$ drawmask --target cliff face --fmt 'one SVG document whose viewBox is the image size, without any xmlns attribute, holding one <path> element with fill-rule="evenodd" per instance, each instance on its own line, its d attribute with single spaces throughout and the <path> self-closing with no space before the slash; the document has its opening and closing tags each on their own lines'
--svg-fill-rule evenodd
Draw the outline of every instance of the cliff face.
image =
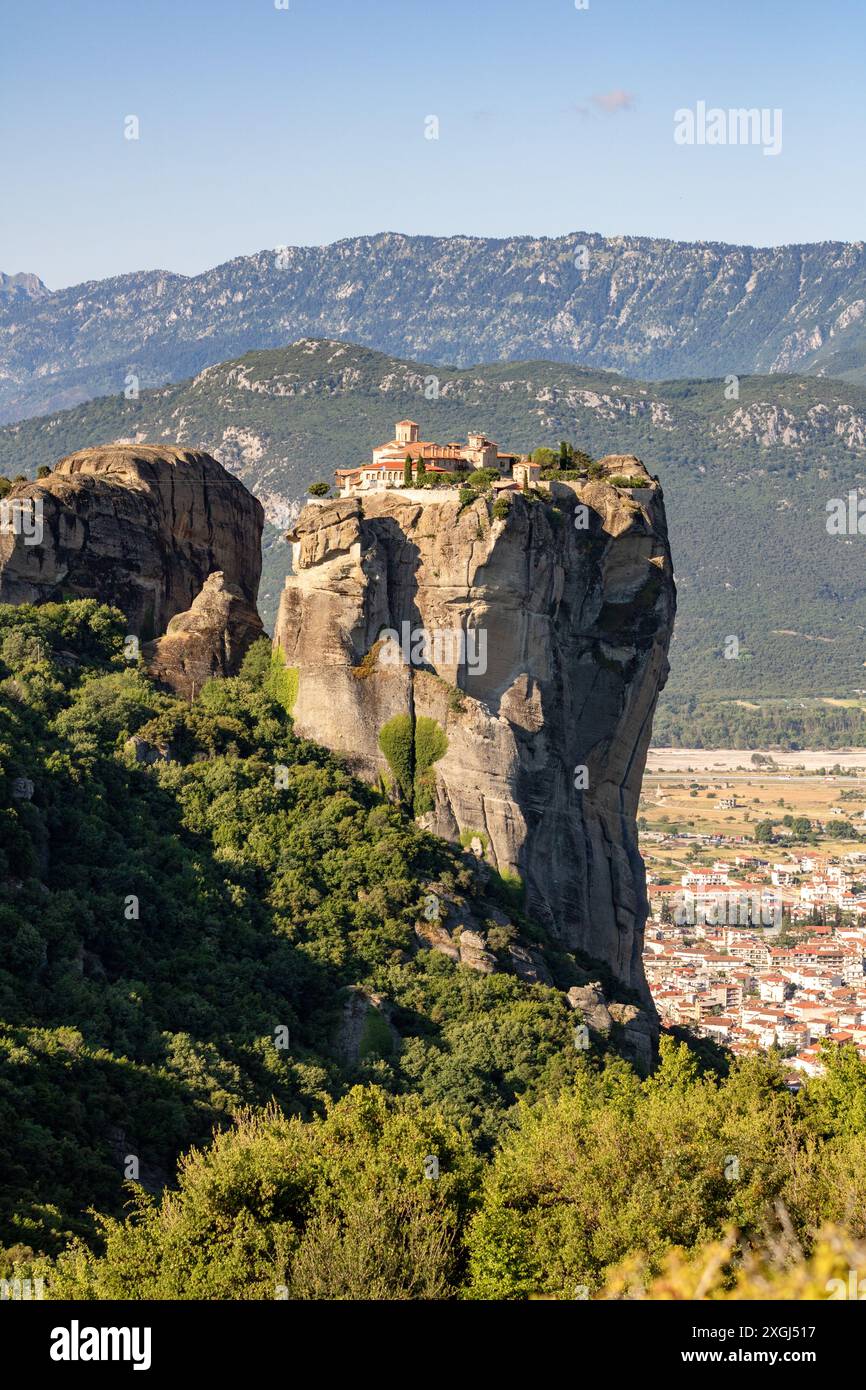
<svg viewBox="0 0 866 1390">
<path fill-rule="evenodd" d="M 460 509 L 459 500 L 390 492 L 313 504 L 304 510 L 293 533 L 295 570 L 282 597 L 275 641 L 299 676 L 294 715 L 298 732 L 345 754 L 362 777 L 385 780 L 434 833 L 464 844 L 506 877 L 519 876 L 526 888 L 526 908 L 560 940 L 607 963 L 621 983 L 637 990 L 649 1004 L 640 958 L 646 909 L 645 876 L 637 845 L 635 815 L 656 697 L 665 679 L 676 597 L 661 492 L 633 457 L 603 459 L 606 477 L 638 475 L 645 485 L 635 491 L 601 479 L 581 484 L 554 483 L 549 501 L 513 494 L 508 516 L 497 516 L 484 498 Z"/>
<path fill-rule="evenodd" d="M 248 601 L 238 585 L 228 583 L 222 573 L 216 572 L 210 575 L 189 609 L 171 619 L 163 636 L 142 646 L 142 655 L 151 676 L 185 698 L 192 699 L 209 679 L 236 675 L 248 650 L 256 639 L 263 635 L 263 626 L 255 606 Z"/>
<path fill-rule="evenodd" d="M 74 597 L 93 597 L 121 608 L 128 619 L 131 633 L 148 640 L 164 632 L 172 617 L 188 609 L 211 573 L 218 571 L 254 609 L 261 570 L 262 507 L 245 487 L 208 454 L 174 447 L 117 445 L 83 450 L 61 460 L 46 479 L 15 486 L 7 497 L 7 510 L 17 501 L 40 505 L 42 538 L 36 545 L 7 527 L 0 531 L 0 602 L 19 603 Z"/>
</svg>

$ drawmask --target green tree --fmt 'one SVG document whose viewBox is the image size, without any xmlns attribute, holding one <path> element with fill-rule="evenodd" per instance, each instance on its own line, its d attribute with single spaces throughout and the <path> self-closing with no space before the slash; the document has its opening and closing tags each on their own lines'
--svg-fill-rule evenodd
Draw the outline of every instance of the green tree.
<svg viewBox="0 0 866 1390">
<path fill-rule="evenodd" d="M 273 1110 L 241 1118 L 233 1130 L 219 1135 L 207 1152 L 192 1150 L 181 1163 L 178 1189 L 156 1200 L 137 1187 L 134 1211 L 125 1221 L 102 1221 L 103 1255 L 78 1242 L 57 1263 L 50 1280 L 50 1297 L 64 1299 L 275 1299 L 372 1299 L 443 1298 L 453 1294 L 460 1268 L 460 1230 L 477 1178 L 478 1165 L 467 1134 L 413 1098 L 390 1099 L 378 1089 L 357 1087 L 324 1117 L 307 1124 Z"/>
<path fill-rule="evenodd" d="M 386 758 L 402 800 L 413 815 L 419 815 L 432 808 L 435 783 L 431 771 L 433 764 L 445 755 L 448 745 L 447 738 L 441 726 L 430 717 L 422 716 L 413 722 L 409 715 L 397 715 L 383 725 L 379 733 L 378 746 Z"/>
<path fill-rule="evenodd" d="M 735 1068 L 727 1081 L 699 1074 L 695 1059 L 685 1046 L 663 1040 L 660 1069 L 643 1083 L 617 1061 L 599 1074 L 586 1067 L 578 1073 L 573 1086 L 520 1111 L 517 1127 L 505 1135 L 484 1182 L 481 1207 L 469 1227 L 470 1293 L 479 1298 L 521 1298 L 536 1294 L 571 1299 L 580 1285 L 596 1291 L 611 1270 L 636 1249 L 641 1251 L 649 1269 L 657 1269 L 672 1246 L 690 1247 L 736 1223 L 743 1232 L 760 1228 L 768 1207 L 783 1189 L 786 1171 L 785 1144 L 794 1104 L 774 1063 L 767 1061 Z"/>
<path fill-rule="evenodd" d="M 543 446 L 538 448 L 533 452 L 532 457 L 533 462 L 540 465 L 544 469 L 553 467 L 559 463 L 559 454 L 551 448 Z"/>
<path fill-rule="evenodd" d="M 378 738 L 378 747 L 385 757 L 394 779 L 402 801 L 411 806 L 414 783 L 415 769 L 413 726 L 410 716 L 405 713 L 393 717 L 381 727 Z"/>
</svg>

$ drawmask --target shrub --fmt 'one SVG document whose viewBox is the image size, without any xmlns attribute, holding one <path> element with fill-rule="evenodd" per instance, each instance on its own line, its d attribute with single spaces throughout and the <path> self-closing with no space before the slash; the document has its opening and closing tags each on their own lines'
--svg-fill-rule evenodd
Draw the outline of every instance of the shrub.
<svg viewBox="0 0 866 1390">
<path fill-rule="evenodd" d="M 415 769 L 414 810 L 416 815 L 423 814 L 433 808 L 435 782 L 431 772 L 432 765 L 444 756 L 448 747 L 448 741 L 445 732 L 435 720 L 426 716 L 420 716 L 417 721 L 415 732 Z"/>
<path fill-rule="evenodd" d="M 414 775 L 414 755 L 411 717 L 405 714 L 395 716 L 384 724 L 379 732 L 378 747 L 383 754 L 394 777 L 402 799 L 411 806 Z"/>
<path fill-rule="evenodd" d="M 495 482 L 499 480 L 501 476 L 497 469 L 485 468 L 475 470 L 469 474 L 467 485 L 477 491 L 485 491 Z"/>
<path fill-rule="evenodd" d="M 266 637 L 261 637 L 252 644 L 247 652 L 240 669 L 240 678 L 247 681 L 258 688 L 263 687 L 272 669 L 273 661 L 273 649 L 271 641 Z"/>
<path fill-rule="evenodd" d="M 297 698 L 299 687 L 299 668 L 287 666 L 282 651 L 276 648 L 272 652 L 270 673 L 265 683 L 265 690 L 268 695 L 284 708 L 288 715 L 292 713 Z"/>
<path fill-rule="evenodd" d="M 540 464 L 542 468 L 551 468 L 559 465 L 559 456 L 558 452 L 548 447 L 539 447 L 532 453 L 532 461 L 537 464 Z"/>
<path fill-rule="evenodd" d="M 380 729 L 378 744 L 394 776 L 402 798 L 415 816 L 432 809 L 434 781 L 430 772 L 432 765 L 444 755 L 448 748 L 447 736 L 439 724 L 425 715 L 418 718 L 413 731 L 412 721 L 408 715 L 396 715 Z"/>
<path fill-rule="evenodd" d="M 376 1088 L 355 1088 L 323 1118 L 306 1124 L 272 1110 L 243 1117 L 235 1129 L 218 1136 L 206 1154 L 194 1149 L 182 1161 L 178 1188 L 156 1200 L 138 1188 L 132 1214 L 123 1221 L 103 1220 L 104 1256 L 76 1243 L 58 1262 L 49 1279 L 49 1297 L 65 1299 L 275 1299 L 376 1299 L 443 1298 L 454 1292 L 459 1270 L 457 1237 L 476 1179 L 477 1164 L 465 1133 L 412 1098 L 391 1100 Z M 439 1159 L 439 1180 L 426 1180 L 424 1162 L 431 1153 Z"/>
</svg>

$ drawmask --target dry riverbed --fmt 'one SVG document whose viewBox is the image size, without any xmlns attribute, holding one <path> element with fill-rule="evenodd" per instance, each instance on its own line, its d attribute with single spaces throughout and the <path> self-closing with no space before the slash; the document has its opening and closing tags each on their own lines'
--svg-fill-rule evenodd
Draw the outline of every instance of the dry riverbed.
<svg viewBox="0 0 866 1390">
<path fill-rule="evenodd" d="M 754 774 L 755 764 L 751 761 L 754 753 L 771 759 L 778 770 L 814 772 L 821 768 L 842 767 L 866 773 L 866 749 L 838 750 L 808 750 L 786 751 L 727 749 L 650 748 L 647 760 L 647 773 L 683 773 L 689 770 L 696 772 L 725 772 L 746 771 Z"/>
</svg>

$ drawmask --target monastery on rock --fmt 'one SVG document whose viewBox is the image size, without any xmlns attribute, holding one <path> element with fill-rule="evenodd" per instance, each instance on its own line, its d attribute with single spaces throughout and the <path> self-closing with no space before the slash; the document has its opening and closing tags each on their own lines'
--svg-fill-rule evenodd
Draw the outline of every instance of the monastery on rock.
<svg viewBox="0 0 866 1390">
<path fill-rule="evenodd" d="M 539 482 L 540 467 L 524 456 L 499 451 L 498 445 L 479 432 L 470 433 L 465 444 L 458 443 L 440 444 L 419 439 L 419 424 L 410 420 L 401 420 L 395 425 L 395 439 L 374 448 L 371 462 L 346 469 L 337 469 L 335 473 L 336 489 L 343 496 L 358 490 L 367 491 L 403 486 L 406 457 L 412 458 L 412 480 L 417 481 L 419 461 L 423 459 L 423 472 L 429 474 L 448 474 L 483 469 L 495 469 L 506 483 L 515 488 Z"/>
</svg>

